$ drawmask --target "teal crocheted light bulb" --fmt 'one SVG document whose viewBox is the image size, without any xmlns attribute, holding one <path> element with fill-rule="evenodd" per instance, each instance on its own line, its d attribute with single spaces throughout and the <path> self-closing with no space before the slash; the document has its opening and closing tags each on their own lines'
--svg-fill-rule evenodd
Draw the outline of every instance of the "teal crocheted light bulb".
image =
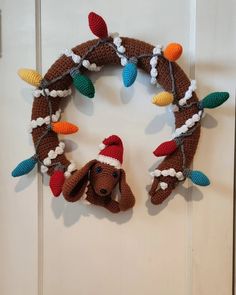
<svg viewBox="0 0 236 295">
<path fill-rule="evenodd" d="M 36 156 L 35 158 L 34 156 L 30 158 L 23 161 L 18 164 L 16 168 L 12 171 L 12 176 L 14 177 L 18 177 L 29 173 L 35 166 L 37 162 Z"/>
<path fill-rule="evenodd" d="M 187 175 L 188 178 L 192 180 L 191 181 L 195 184 L 202 186 L 208 186 L 210 183 L 210 181 L 206 175 L 200 171 L 196 170 L 191 170 L 193 171 L 189 171 L 189 173 Z"/>
<path fill-rule="evenodd" d="M 92 98 L 93 98 L 95 93 L 95 89 L 93 84 L 91 80 L 86 76 L 79 73 L 78 73 L 73 76 L 73 83 L 76 88 L 79 92 L 87 97 Z"/>
<path fill-rule="evenodd" d="M 205 97 L 201 102 L 200 100 L 200 105 L 199 103 L 200 108 L 206 108 L 210 109 L 215 108 L 219 106 L 225 102 L 229 97 L 229 93 L 227 92 L 213 92 Z"/>
<path fill-rule="evenodd" d="M 125 87 L 129 87 L 135 82 L 137 75 L 137 67 L 136 62 L 133 62 L 132 60 L 128 62 L 124 68 L 122 73 L 123 81 Z"/>
</svg>

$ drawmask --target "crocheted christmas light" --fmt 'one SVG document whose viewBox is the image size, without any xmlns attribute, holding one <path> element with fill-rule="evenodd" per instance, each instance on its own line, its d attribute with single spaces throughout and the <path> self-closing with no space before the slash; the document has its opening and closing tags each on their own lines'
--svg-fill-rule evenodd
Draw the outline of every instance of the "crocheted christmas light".
<svg viewBox="0 0 236 295">
<path fill-rule="evenodd" d="M 36 71 L 35 70 L 22 68 L 18 70 L 18 74 L 20 78 L 29 84 L 36 87 L 39 87 L 42 79 L 42 76 Z"/>
<path fill-rule="evenodd" d="M 77 132 L 79 128 L 75 125 L 71 123 L 63 121 L 64 122 L 56 122 L 51 124 L 51 127 L 54 132 L 60 134 L 70 134 L 75 133 Z"/>
<path fill-rule="evenodd" d="M 187 178 L 191 179 L 191 181 L 195 184 L 199 185 L 200 186 L 208 186 L 210 184 L 210 180 L 208 178 L 203 172 L 196 170 L 188 170 L 186 173 Z"/>
<path fill-rule="evenodd" d="M 50 188 L 54 196 L 57 197 L 61 194 L 62 190 L 62 187 L 65 181 L 65 178 L 63 169 L 55 169 L 55 170 L 51 177 L 50 178 L 50 183 L 49 181 Z"/>
<path fill-rule="evenodd" d="M 181 45 L 177 43 L 170 43 L 165 49 L 163 53 L 165 58 L 170 61 L 173 62 L 180 58 L 181 55 L 183 50 Z"/>
<path fill-rule="evenodd" d="M 172 103 L 174 99 L 174 97 L 172 93 L 166 91 L 162 91 L 164 92 L 161 92 L 155 95 L 152 100 L 152 103 L 159 106 L 166 106 Z"/>
<path fill-rule="evenodd" d="M 123 81 L 125 87 L 129 87 L 135 82 L 137 75 L 137 59 L 135 58 L 131 58 L 127 64 L 125 66 L 122 73 Z"/>
<path fill-rule="evenodd" d="M 88 16 L 89 24 L 89 26 L 94 35 L 102 39 L 103 39 L 108 37 L 108 33 L 107 26 L 103 18 L 97 14 L 93 12 L 90 12 Z"/>
<path fill-rule="evenodd" d="M 79 92 L 87 97 L 92 98 L 93 98 L 95 93 L 95 89 L 93 84 L 91 80 L 86 76 L 81 74 L 82 73 L 77 72 L 73 72 L 71 75 L 73 79 L 73 83 L 75 87 Z"/>
<path fill-rule="evenodd" d="M 173 153 L 178 147 L 180 143 L 179 141 L 175 139 L 176 140 L 167 141 L 161 144 L 157 147 L 153 153 L 156 157 L 159 157 L 168 155 Z"/>
<path fill-rule="evenodd" d="M 31 157 L 19 163 L 14 170 L 13 170 L 11 175 L 14 177 L 18 177 L 29 173 L 35 166 L 37 162 L 37 158 L 34 156 Z"/>
<path fill-rule="evenodd" d="M 229 93 L 227 92 L 213 92 L 205 97 L 204 99 L 200 101 L 199 106 L 200 109 L 206 108 L 210 109 L 215 108 L 219 106 L 225 102 L 229 97 Z"/>
</svg>

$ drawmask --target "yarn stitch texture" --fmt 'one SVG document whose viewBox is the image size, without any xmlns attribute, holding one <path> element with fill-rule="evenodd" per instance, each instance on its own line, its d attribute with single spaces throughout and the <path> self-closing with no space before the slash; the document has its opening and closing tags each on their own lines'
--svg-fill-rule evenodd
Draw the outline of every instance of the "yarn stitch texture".
<svg viewBox="0 0 236 295">
<path fill-rule="evenodd" d="M 150 192 L 151 200 L 154 204 L 158 204 L 167 198 L 178 183 L 178 179 L 175 177 L 161 175 L 160 177 L 155 177 Z M 96 63 L 97 66 L 104 66 L 108 64 L 119 65 L 120 58 L 110 45 L 104 43 L 94 49 L 88 56 L 90 63 Z M 143 54 L 152 54 L 154 46 L 139 40 L 125 37 L 122 37 L 122 43 L 125 48 L 126 55 L 131 57 Z M 61 75 L 72 68 L 74 64 L 73 60 L 65 55 L 62 55 L 50 68 L 44 77 L 45 80 L 50 81 Z M 191 83 L 186 75 L 176 62 L 172 62 L 172 66 L 175 84 L 176 97 L 183 98 Z M 157 67 L 158 76 L 156 77 L 157 81 L 166 91 L 171 92 L 172 88 L 172 84 L 169 73 L 169 61 L 163 57 L 159 55 Z M 186 167 L 188 167 L 192 161 L 196 150 L 200 134 L 200 125 L 198 125 L 194 132 L 184 140 L 184 146 L 186 161 Z M 41 161 L 47 158 L 49 150 L 54 150 L 59 143 L 57 133 L 50 132 L 46 137 L 42 139 L 40 146 L 38 148 L 38 154 Z M 172 154 L 167 156 L 156 169 L 163 170 L 173 168 L 177 171 L 182 171 L 182 155 L 179 148 Z M 32 111 L 32 120 L 37 120 L 38 116 L 44 118 L 48 116 L 48 105 L 43 95 L 34 100 Z M 186 121 L 199 111 L 197 104 L 193 104 L 192 106 L 179 112 L 174 112 L 176 129 L 184 125 Z M 72 83 L 72 77 L 69 74 L 62 79 L 57 81 L 46 87 L 50 90 L 68 90 Z M 75 54 L 82 56 L 93 46 L 98 42 L 97 39 L 80 44 L 72 49 Z M 137 66 L 147 73 L 151 71 L 150 58 L 144 58 L 139 60 Z M 40 126 L 32 130 L 33 139 L 36 144 L 46 127 Z M 66 167 L 70 166 L 70 161 L 68 161 L 65 154 L 57 155 L 57 161 Z M 52 109 L 53 114 L 59 109 L 61 98 L 51 99 Z M 157 188 L 160 182 L 164 182 L 169 185 L 165 190 Z M 198 102 L 195 92 L 193 92 L 189 102 Z M 47 174 L 52 175 L 55 167 L 48 167 Z M 51 160 L 53 164 L 55 160 Z"/>
</svg>

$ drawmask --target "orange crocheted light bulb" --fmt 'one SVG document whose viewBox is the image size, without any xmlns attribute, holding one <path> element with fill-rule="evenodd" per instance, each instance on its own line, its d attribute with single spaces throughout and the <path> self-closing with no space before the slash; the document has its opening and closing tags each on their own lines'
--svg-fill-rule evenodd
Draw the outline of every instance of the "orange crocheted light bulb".
<svg viewBox="0 0 236 295">
<path fill-rule="evenodd" d="M 62 134 L 71 134 L 76 132 L 80 129 L 75 125 L 65 121 L 63 122 L 58 122 L 52 123 L 52 129 L 55 133 Z"/>
<path fill-rule="evenodd" d="M 165 58 L 170 61 L 172 62 L 175 61 L 180 58 L 180 57 L 182 53 L 183 49 L 181 45 L 177 43 L 170 43 L 165 49 L 163 53 Z"/>
</svg>

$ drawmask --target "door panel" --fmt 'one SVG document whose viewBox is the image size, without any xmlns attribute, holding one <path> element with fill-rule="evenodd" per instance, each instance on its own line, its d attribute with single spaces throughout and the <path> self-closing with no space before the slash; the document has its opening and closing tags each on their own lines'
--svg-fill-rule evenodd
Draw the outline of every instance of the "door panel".
<svg viewBox="0 0 236 295">
<path fill-rule="evenodd" d="M 230 99 L 219 108 L 207 111 L 202 123 L 202 132 L 197 154 L 193 163 L 194 169 L 203 169 L 211 180 L 211 186 L 194 191 L 191 195 L 193 229 L 192 233 L 193 257 L 192 263 L 193 275 L 193 294 L 232 294 L 232 278 L 231 274 L 233 262 L 232 256 L 233 250 L 233 204 L 234 200 L 233 195 L 235 136 L 235 73 L 236 62 L 235 53 L 236 44 L 235 35 L 236 22 L 233 12 L 236 8 L 236 1 L 228 1 L 226 6 L 224 1 L 197 1 L 196 50 L 196 59 L 195 72 L 199 87 L 198 91 L 199 97 L 203 98 L 207 94 L 214 91 L 230 91 Z"/>
<path fill-rule="evenodd" d="M 35 28 L 34 5 L 27 0 L 20 1 L 0 1 L 3 14 L 3 57 L 0 61 L 3 82 L 2 93 L 3 107 L 0 111 L 2 124 L 1 181 L 0 191 L 1 195 L 1 260 L 4 266 L 0 271 L 3 279 L 0 286 L 0 293 L 4 295 L 27 294 L 51 295 L 78 294 L 88 295 L 101 294 L 137 294 L 156 293 L 168 295 L 177 294 L 220 294 L 232 295 L 233 223 L 233 196 L 235 92 L 235 56 L 234 19 L 235 3 L 229 0 L 226 6 L 224 1 L 195 1 L 151 0 L 138 4 L 134 1 L 76 1 L 36 0 L 37 7 L 42 10 L 36 9 L 36 15 L 41 18 L 41 27 Z M 98 146 L 106 136 L 117 133 L 124 141 L 124 166 L 128 181 L 136 196 L 136 206 L 129 212 L 113 215 L 98 207 L 79 202 L 73 204 L 65 202 L 63 197 L 53 199 L 48 184 L 49 178 L 44 175 L 43 184 L 35 172 L 21 179 L 13 180 L 9 177 L 12 168 L 18 162 L 34 153 L 32 142 L 23 127 L 30 116 L 32 100 L 31 93 L 28 86 L 19 81 L 15 73 L 20 66 L 35 68 L 35 60 L 40 61 L 39 53 L 35 49 L 35 34 L 40 37 L 40 28 L 43 34 L 39 46 L 42 50 L 42 68 L 44 74 L 62 51 L 93 38 L 88 26 L 87 16 L 90 11 L 95 11 L 105 17 L 110 32 L 118 31 L 121 36 L 134 37 L 154 44 L 182 43 L 185 52 L 179 63 L 190 77 L 197 80 L 197 93 L 200 99 L 212 91 L 230 91 L 231 99 L 218 109 L 207 111 L 202 123 L 202 133 L 192 168 L 206 172 L 211 180 L 211 186 L 203 188 L 194 186 L 188 181 L 178 187 L 166 202 L 159 207 L 150 204 L 146 186 L 152 183 L 148 173 L 158 164 L 151 151 L 160 143 L 169 139 L 174 127 L 174 119 L 169 109 L 155 107 L 150 101 L 157 88 L 149 84 L 149 77 L 140 72 L 133 88 L 123 89 L 120 68 L 105 67 L 100 73 L 89 74 L 96 87 L 96 95 L 93 101 L 85 99 L 75 91 L 69 100 L 62 118 L 80 126 L 80 133 L 60 138 L 65 141 L 67 156 L 75 162 L 78 168 L 97 156 Z M 16 136 L 9 137 L 9 131 Z"/>
<path fill-rule="evenodd" d="M 47 185 L 44 186 L 44 222 L 45 226 L 44 263 L 44 294 L 48 295 L 54 292 L 58 294 L 72 293 L 91 294 L 140 294 L 157 292 L 164 294 L 184 294 L 187 283 L 186 273 L 188 245 L 188 226 L 187 203 L 184 197 L 177 192 L 167 206 L 153 207 L 148 200 L 146 185 L 152 183 L 148 172 L 156 161 L 151 151 L 162 141 L 169 138 L 173 127 L 173 118 L 168 110 L 154 107 L 150 101 L 156 89 L 150 85 L 148 76 L 140 73 L 137 81 L 132 89 L 124 89 L 121 79 L 121 69 L 105 68 L 98 74 L 90 75 L 95 82 L 96 96 L 93 102 L 87 100 L 75 92 L 64 114 L 64 118 L 79 125 L 80 133 L 66 138 L 68 145 L 68 156 L 80 167 L 97 155 L 99 143 L 108 135 L 119 134 L 124 141 L 125 152 L 124 157 L 124 165 L 128 180 L 135 194 L 137 202 L 133 211 L 114 216 L 103 209 L 78 202 L 77 204 L 67 204 L 63 199 L 57 200 L 52 199 Z M 44 72 L 63 49 L 72 47 L 93 37 L 88 26 L 87 16 L 90 11 L 96 11 L 104 16 L 110 31 L 117 31 L 122 35 L 138 38 L 154 43 L 165 44 L 171 41 L 183 43 L 186 58 L 181 60 L 182 65 L 189 73 L 189 27 L 185 25 L 189 22 L 189 1 L 172 2 L 172 7 L 170 11 L 170 1 L 152 1 L 141 2 L 134 10 L 135 1 L 121 1 L 117 2 L 97 1 L 90 3 L 86 1 L 70 1 L 70 5 L 64 2 L 57 11 L 52 9 L 58 1 L 42 1 L 42 28 L 43 66 Z M 177 9 L 180 14 L 170 14 Z M 166 22 L 166 14 L 172 15 Z M 70 9 L 75 6 L 79 9 Z"/>
<path fill-rule="evenodd" d="M 34 3 L 29 0 L 16 1 L 0 0 L 0 6 L 2 17 L 1 32 L 2 30 L 2 56 L 0 60 L 1 94 L 0 122 L 1 130 L 0 175 L 0 251 L 0 259 L 1 263 L 0 272 L 0 294 L 5 295 L 11 295 L 15 294 L 24 295 L 28 294 L 33 295 L 37 294 L 38 269 L 37 264 L 38 257 L 37 252 L 37 198 L 38 188 L 36 171 L 19 179 L 13 179 L 11 176 L 12 169 L 21 161 L 34 154 L 34 150 L 30 136 L 27 131 L 27 125 L 30 119 L 31 114 L 32 96 L 32 89 L 22 82 L 17 75 L 17 70 L 21 67 L 35 68 L 35 29 L 34 24 L 35 20 Z"/>
</svg>

